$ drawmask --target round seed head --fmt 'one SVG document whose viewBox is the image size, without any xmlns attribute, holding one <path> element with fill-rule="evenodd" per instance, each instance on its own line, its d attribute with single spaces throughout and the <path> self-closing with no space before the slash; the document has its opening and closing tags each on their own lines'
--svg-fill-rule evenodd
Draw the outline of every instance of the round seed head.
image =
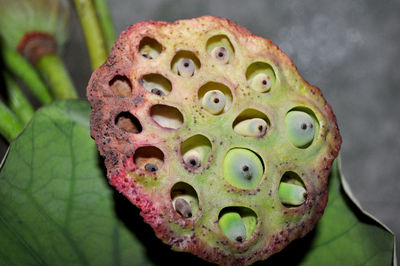
<svg viewBox="0 0 400 266">
<path fill-rule="evenodd" d="M 251 119 L 243 120 L 236 125 L 233 130 L 238 134 L 243 136 L 256 137 L 261 137 L 265 135 L 267 129 L 267 125 L 266 121 L 260 118 L 253 118 Z"/>
<path fill-rule="evenodd" d="M 212 90 L 207 92 L 204 96 L 202 100 L 202 104 L 205 109 L 212 114 L 218 114 L 224 109 L 226 101 L 225 96 L 221 91 L 217 90 Z"/>
<path fill-rule="evenodd" d="M 271 79 L 267 74 L 263 73 L 258 73 L 260 74 L 255 75 L 251 81 L 250 85 L 251 89 L 252 89 L 258 92 L 264 92 L 268 91 L 271 87 L 272 84 Z"/>
<path fill-rule="evenodd" d="M 246 228 L 243 222 L 241 217 L 238 213 L 234 212 L 227 212 L 222 215 L 219 219 L 219 225 L 222 231 L 231 241 L 238 242 L 242 242 L 247 239 L 246 238 Z"/>
<path fill-rule="evenodd" d="M 189 77 L 193 76 L 196 68 L 194 63 L 193 60 L 192 60 L 188 58 L 181 58 L 178 62 L 177 68 L 178 72 L 178 76 L 179 75 L 183 77 Z"/>
<path fill-rule="evenodd" d="M 291 141 L 293 145 L 299 148 L 304 148 L 310 145 L 314 138 L 316 130 L 316 122 L 313 117 L 305 112 L 301 111 L 290 111 L 287 115 L 285 119 L 285 125 L 289 140 Z"/>
<path fill-rule="evenodd" d="M 225 64 L 228 63 L 229 59 L 229 54 L 228 50 L 223 47 L 215 47 L 211 52 L 212 57 Z"/>
<path fill-rule="evenodd" d="M 225 157 L 223 164 L 223 173 L 226 180 L 232 185 L 239 188 L 244 189 L 251 189 L 257 186 L 261 180 L 263 175 L 263 167 L 262 163 L 256 154 L 249 150 L 242 148 L 234 148 L 229 151 Z"/>
</svg>

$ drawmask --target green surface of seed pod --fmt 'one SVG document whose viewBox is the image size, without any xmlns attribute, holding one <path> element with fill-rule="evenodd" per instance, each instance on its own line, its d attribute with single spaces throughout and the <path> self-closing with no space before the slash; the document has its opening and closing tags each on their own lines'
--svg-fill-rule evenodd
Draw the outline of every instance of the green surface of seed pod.
<svg viewBox="0 0 400 266">
<path fill-rule="evenodd" d="M 250 119 L 244 120 L 235 125 L 233 129 L 236 133 L 243 136 L 256 137 L 260 137 L 264 135 L 265 135 L 267 129 L 267 125 L 266 121 L 260 118 L 254 118 Z"/>
<path fill-rule="evenodd" d="M 279 196 L 282 203 L 285 204 L 289 205 L 298 206 L 304 203 L 306 199 L 307 195 L 307 193 L 304 187 L 302 186 L 297 185 L 283 182 L 281 182 L 279 186 Z"/>
<path fill-rule="evenodd" d="M 201 101 L 202 105 L 206 110 L 212 114 L 219 114 L 224 108 L 226 103 L 225 99 L 225 95 L 222 92 L 218 90 L 212 90 L 207 92 L 204 96 Z"/>
<path fill-rule="evenodd" d="M 219 219 L 219 225 L 223 233 L 231 240 L 237 242 L 242 242 L 247 239 L 246 238 L 247 234 L 246 233 L 246 228 L 244 224 L 240 215 L 236 212 L 225 212 Z"/>
<path fill-rule="evenodd" d="M 263 166 L 261 161 L 256 154 L 249 150 L 242 148 L 234 148 L 229 151 L 225 157 L 223 164 L 223 173 L 226 180 L 232 185 L 238 188 L 245 189 L 250 189 L 254 188 L 258 185 L 262 178 L 263 174 Z"/>
<path fill-rule="evenodd" d="M 288 138 L 292 143 L 295 146 L 299 148 L 304 148 L 310 145 L 313 140 L 315 136 L 316 128 L 316 122 L 313 117 L 306 113 L 307 112 L 293 110 L 289 112 L 286 116 L 285 120 L 285 124 Z"/>
</svg>

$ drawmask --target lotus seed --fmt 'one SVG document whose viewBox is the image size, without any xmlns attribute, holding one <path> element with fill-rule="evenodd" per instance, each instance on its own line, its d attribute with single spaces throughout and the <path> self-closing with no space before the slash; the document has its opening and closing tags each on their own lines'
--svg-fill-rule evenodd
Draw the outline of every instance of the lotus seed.
<svg viewBox="0 0 400 266">
<path fill-rule="evenodd" d="M 279 196 L 282 203 L 285 204 L 289 205 L 298 206 L 304 203 L 306 199 L 307 195 L 307 193 L 303 186 L 301 186 L 289 183 L 281 182 L 279 186 Z"/>
<path fill-rule="evenodd" d="M 217 90 L 211 90 L 206 93 L 203 97 L 201 102 L 203 107 L 210 113 L 215 115 L 220 113 L 224 110 L 226 101 L 225 96 L 221 91 Z"/>
<path fill-rule="evenodd" d="M 267 129 L 267 125 L 266 121 L 260 118 L 254 118 L 250 119 L 244 120 L 235 125 L 233 129 L 236 133 L 243 136 L 254 137 L 261 137 L 265 135 Z"/>
<path fill-rule="evenodd" d="M 245 240 L 246 238 L 246 228 L 242 220 L 242 217 L 236 212 L 225 212 L 219 219 L 219 225 L 223 233 L 232 241 L 241 242 Z"/>
<path fill-rule="evenodd" d="M 307 113 L 306 112 L 293 110 L 288 113 L 286 117 L 285 122 L 287 134 L 289 139 L 293 145 L 299 148 L 305 148 L 309 146 L 313 140 L 316 132 L 315 127 L 316 122 L 314 118 Z"/>
<path fill-rule="evenodd" d="M 225 64 L 228 63 L 229 59 L 229 54 L 228 50 L 223 47 L 215 47 L 212 51 L 211 53 L 212 57 Z"/>
<path fill-rule="evenodd" d="M 247 149 L 241 148 L 234 148 L 229 151 L 225 157 L 223 164 L 223 173 L 226 180 L 232 185 L 239 188 L 244 189 L 251 189 L 257 186 L 261 179 L 263 175 L 263 167 L 262 163 L 258 157 L 255 153 Z"/>
<path fill-rule="evenodd" d="M 251 81 L 250 87 L 254 90 L 258 92 L 267 92 L 271 87 L 271 77 L 263 73 L 258 73 L 260 74 L 255 75 Z"/>
<path fill-rule="evenodd" d="M 190 77 L 194 75 L 195 71 L 196 68 L 194 63 L 193 60 L 192 60 L 188 58 L 183 58 L 179 59 L 177 67 L 178 75 L 182 76 L 183 77 Z"/>
</svg>

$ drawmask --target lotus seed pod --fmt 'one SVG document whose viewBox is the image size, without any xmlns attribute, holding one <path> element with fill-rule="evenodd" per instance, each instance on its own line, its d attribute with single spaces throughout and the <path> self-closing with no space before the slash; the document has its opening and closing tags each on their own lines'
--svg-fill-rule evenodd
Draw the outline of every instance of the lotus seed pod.
<svg viewBox="0 0 400 266">
<path fill-rule="evenodd" d="M 227 212 L 222 215 L 219 219 L 219 225 L 224 234 L 231 240 L 234 241 L 239 242 L 243 242 L 246 238 L 246 229 L 241 217 L 238 213 L 234 212 Z"/>
<path fill-rule="evenodd" d="M 242 121 L 236 125 L 233 129 L 236 133 L 243 136 L 256 137 L 261 137 L 265 135 L 267 128 L 267 124 L 265 120 L 258 118 L 251 118 L 253 119 L 249 119 Z"/>
<path fill-rule="evenodd" d="M 270 41 L 252 34 L 242 27 L 226 19 L 205 16 L 198 18 L 173 22 L 141 22 L 130 27 L 121 34 L 105 63 L 93 73 L 87 91 L 92 110 L 91 117 L 91 134 L 105 160 L 109 182 L 140 209 L 145 222 L 151 225 L 158 237 L 176 250 L 190 252 L 208 261 L 223 265 L 247 265 L 259 260 L 264 260 L 285 247 L 292 241 L 307 234 L 315 225 L 323 213 L 328 197 L 328 177 L 331 166 L 339 151 L 341 139 L 333 112 L 318 88 L 310 85 L 300 76 L 291 60 Z"/>
</svg>

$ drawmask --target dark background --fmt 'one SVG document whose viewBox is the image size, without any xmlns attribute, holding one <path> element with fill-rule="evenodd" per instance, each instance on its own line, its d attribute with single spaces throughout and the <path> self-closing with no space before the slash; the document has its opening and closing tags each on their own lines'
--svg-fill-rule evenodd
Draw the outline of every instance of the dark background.
<svg viewBox="0 0 400 266">
<path fill-rule="evenodd" d="M 400 1 L 363 1 L 353 0 L 321 1 L 317 0 L 269 1 L 220 1 L 166 1 L 156 0 L 138 1 L 108 0 L 111 13 L 118 34 L 129 25 L 145 20 L 162 20 L 171 21 L 209 14 L 228 18 L 244 26 L 254 33 L 269 39 L 276 44 L 293 60 L 302 76 L 310 83 L 320 88 L 336 114 L 343 140 L 341 152 L 343 172 L 356 196 L 364 208 L 392 229 L 396 235 L 400 235 L 400 142 L 400 84 L 400 72 L 399 68 L 400 54 Z M 72 17 L 71 37 L 63 56 L 81 97 L 85 97 L 85 89 L 91 73 L 86 47 L 75 13 Z"/>
</svg>

